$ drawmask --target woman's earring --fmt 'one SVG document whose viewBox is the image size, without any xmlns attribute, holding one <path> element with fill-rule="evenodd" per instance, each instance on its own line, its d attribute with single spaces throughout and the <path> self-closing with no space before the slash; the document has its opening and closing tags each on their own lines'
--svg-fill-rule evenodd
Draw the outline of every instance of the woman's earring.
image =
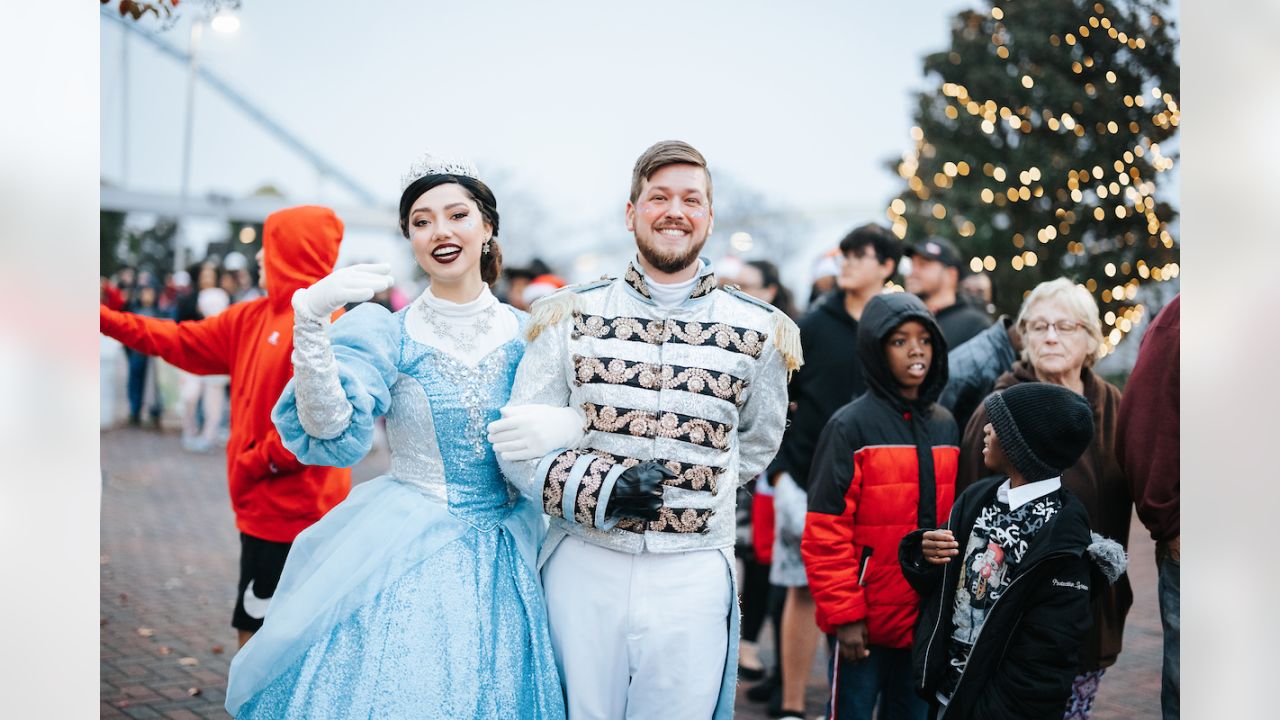
<svg viewBox="0 0 1280 720">
<path fill-rule="evenodd" d="M 482 248 L 482 254 L 490 254 L 490 249 L 491 240 L 486 240 Z"/>
</svg>

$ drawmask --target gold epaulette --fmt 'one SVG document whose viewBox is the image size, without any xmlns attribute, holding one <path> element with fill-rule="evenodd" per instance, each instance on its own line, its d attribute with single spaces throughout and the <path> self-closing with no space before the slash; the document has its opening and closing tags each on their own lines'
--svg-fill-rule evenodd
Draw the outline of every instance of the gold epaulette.
<svg viewBox="0 0 1280 720">
<path fill-rule="evenodd" d="M 534 302 L 530 309 L 530 318 L 526 331 L 526 339 L 531 342 L 545 329 L 563 320 L 578 309 L 578 294 L 608 285 L 614 280 L 607 276 L 595 281 L 566 286 Z"/>
</svg>

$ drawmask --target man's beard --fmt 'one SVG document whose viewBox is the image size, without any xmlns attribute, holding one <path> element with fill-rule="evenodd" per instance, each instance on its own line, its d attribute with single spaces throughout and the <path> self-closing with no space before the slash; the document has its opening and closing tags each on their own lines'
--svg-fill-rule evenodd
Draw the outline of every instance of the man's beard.
<svg viewBox="0 0 1280 720">
<path fill-rule="evenodd" d="M 639 253 L 646 262 L 654 269 L 665 274 L 674 274 L 687 268 L 698 260 L 706 241 L 706 236 L 694 244 L 690 245 L 686 251 L 677 254 L 660 252 L 653 244 L 636 233 L 635 237 Z"/>
</svg>

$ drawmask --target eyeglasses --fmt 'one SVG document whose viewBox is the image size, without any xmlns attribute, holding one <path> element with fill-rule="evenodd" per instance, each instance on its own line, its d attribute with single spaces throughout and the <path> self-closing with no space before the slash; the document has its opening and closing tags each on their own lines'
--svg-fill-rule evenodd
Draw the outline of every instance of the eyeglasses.
<svg viewBox="0 0 1280 720">
<path fill-rule="evenodd" d="M 1030 321 L 1026 323 L 1026 330 L 1029 335 L 1036 336 L 1043 336 L 1047 334 L 1048 330 L 1052 327 L 1059 336 L 1071 336 L 1078 332 L 1084 325 L 1076 321 L 1068 320 L 1061 320 L 1051 323 L 1041 320 L 1036 321 Z"/>
</svg>

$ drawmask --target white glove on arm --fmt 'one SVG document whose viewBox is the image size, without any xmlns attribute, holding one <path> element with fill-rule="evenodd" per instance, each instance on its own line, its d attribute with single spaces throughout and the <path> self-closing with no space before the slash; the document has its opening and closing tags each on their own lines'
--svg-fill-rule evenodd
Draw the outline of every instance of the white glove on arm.
<svg viewBox="0 0 1280 720">
<path fill-rule="evenodd" d="M 307 288 L 297 290 L 292 298 L 294 313 L 294 345 L 291 359 L 294 366 L 296 400 L 299 422 L 308 434 L 318 439 L 333 439 L 342 434 L 350 424 L 353 410 L 342 386 L 327 330 L 331 313 L 351 302 L 369 300 L 375 292 L 389 288 L 392 283 L 388 264 L 363 264 L 339 269 Z"/>
<path fill-rule="evenodd" d="M 337 310 L 352 302 L 363 302 L 372 298 L 375 293 L 386 290 L 392 286 L 394 280 L 390 273 L 390 264 L 379 263 L 375 264 L 357 264 L 338 269 L 307 288 L 297 290 L 291 299 L 294 311 L 311 319 L 327 319 Z"/>
<path fill-rule="evenodd" d="M 575 448 L 585 435 L 584 427 L 585 419 L 576 408 L 532 404 L 505 407 L 501 409 L 502 418 L 488 425 L 489 441 L 505 462 L 540 459 L 554 450 Z"/>
</svg>

